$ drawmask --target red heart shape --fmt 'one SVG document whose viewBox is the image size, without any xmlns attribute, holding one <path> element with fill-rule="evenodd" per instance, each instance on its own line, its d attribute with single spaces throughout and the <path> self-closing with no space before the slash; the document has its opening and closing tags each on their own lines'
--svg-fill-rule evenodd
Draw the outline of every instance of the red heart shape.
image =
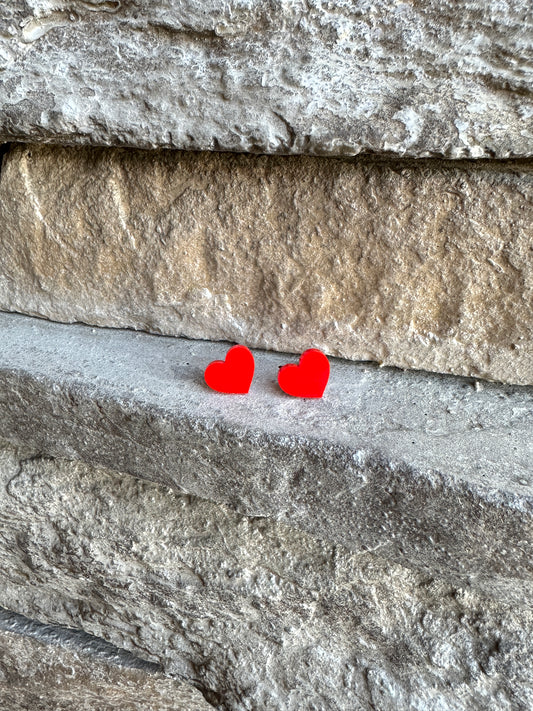
<svg viewBox="0 0 533 711">
<path fill-rule="evenodd" d="M 213 361 L 207 367 L 204 374 L 205 382 L 209 387 L 218 392 L 236 394 L 244 394 L 248 393 L 253 378 L 255 366 L 253 354 L 247 347 L 240 345 L 236 345 L 229 349 L 227 353 L 224 361 Z"/>
<path fill-rule="evenodd" d="M 301 356 L 298 365 L 290 364 L 281 367 L 278 372 L 278 384 L 284 392 L 294 397 L 313 398 L 321 398 L 329 379 L 330 367 L 327 357 L 320 351 L 316 349 L 308 349 Z"/>
</svg>

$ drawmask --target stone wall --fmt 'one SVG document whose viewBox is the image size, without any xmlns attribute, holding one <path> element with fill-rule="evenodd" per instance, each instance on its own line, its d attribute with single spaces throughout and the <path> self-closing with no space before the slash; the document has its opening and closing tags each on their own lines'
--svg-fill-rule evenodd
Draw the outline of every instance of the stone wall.
<svg viewBox="0 0 533 711">
<path fill-rule="evenodd" d="M 529 0 L 442 3 L 387 0 L 183 0 L 15 0 L 0 4 L 0 702 L 1 710 L 208 711 L 531 711 L 533 698 L 533 90 L 530 56 L 533 19 Z M 278 369 L 312 346 L 331 356 L 330 380 L 322 400 L 290 398 L 276 384 Z M 221 395 L 205 386 L 204 369 L 235 341 L 254 348 L 255 376 L 248 396 Z"/>
</svg>

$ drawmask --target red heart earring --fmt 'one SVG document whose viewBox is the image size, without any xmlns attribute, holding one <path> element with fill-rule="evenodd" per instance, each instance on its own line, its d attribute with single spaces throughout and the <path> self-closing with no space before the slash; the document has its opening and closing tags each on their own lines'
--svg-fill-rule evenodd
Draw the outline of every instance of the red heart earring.
<svg viewBox="0 0 533 711">
<path fill-rule="evenodd" d="M 219 360 L 211 362 L 207 367 L 204 373 L 204 378 L 207 385 L 214 390 L 221 393 L 242 394 L 248 393 L 254 374 L 255 364 L 253 355 L 249 349 L 242 345 L 236 345 L 229 349 L 227 353 L 224 361 Z"/>
<path fill-rule="evenodd" d="M 321 398 L 323 394 L 329 379 L 330 367 L 327 357 L 320 351 L 316 349 L 308 349 L 301 356 L 298 365 L 290 364 L 282 366 L 278 372 L 278 384 L 284 392 L 294 397 L 311 398 Z"/>
</svg>

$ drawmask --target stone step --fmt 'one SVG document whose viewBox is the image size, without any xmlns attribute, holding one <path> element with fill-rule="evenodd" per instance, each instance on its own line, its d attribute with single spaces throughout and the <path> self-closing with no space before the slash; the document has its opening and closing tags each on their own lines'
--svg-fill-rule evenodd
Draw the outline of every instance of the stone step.
<svg viewBox="0 0 533 711">
<path fill-rule="evenodd" d="M 285 158 L 186 153 L 54 148 L 17 146 L 6 155 L 0 180 L 0 308 L 68 322 L 73 321 L 215 340 L 235 340 L 254 347 L 300 352 L 312 344 L 336 356 L 403 367 L 466 375 L 517 384 L 533 384 L 533 261 L 531 257 L 533 214 L 533 163 L 452 164 L 434 161 L 379 164 L 361 160 L 353 162 L 304 157 Z"/>
<path fill-rule="evenodd" d="M 109 653 L 111 645 L 71 630 L 40 624 L 4 610 L 0 610 L 0 708 L 5 711 L 148 711 L 208 711 L 213 709 L 194 688 L 184 683 L 166 678 L 159 674 L 148 673 L 137 665 L 116 664 L 117 657 L 124 663 L 126 654 L 119 650 Z"/>
<path fill-rule="evenodd" d="M 178 491 L 222 503 L 247 516 L 272 518 L 357 551 L 377 551 L 381 557 L 521 605 L 531 604 L 533 572 L 533 389 L 481 383 L 465 379 L 399 371 L 333 360 L 330 384 L 322 401 L 299 400 L 284 395 L 275 384 L 278 367 L 294 357 L 256 351 L 256 377 L 249 396 L 225 396 L 206 389 L 202 371 L 211 360 L 224 357 L 227 345 L 76 325 L 65 326 L 14 314 L 0 315 L 0 433 L 3 438 L 50 456 L 77 459 L 166 484 Z"/>
<path fill-rule="evenodd" d="M 504 711 L 529 709 L 533 700 L 533 615 L 527 601 L 493 600 L 435 577 L 388 562 L 375 553 L 349 551 L 339 543 L 326 541 L 270 518 L 241 516 L 225 506 L 175 492 L 165 486 L 85 463 L 49 458 L 32 449 L 0 445 L 0 605 L 53 625 L 76 627 L 161 666 L 167 675 L 192 683 L 219 711 L 355 711 L 427 711 Z"/>
<path fill-rule="evenodd" d="M 276 153 L 355 154 L 364 151 L 396 155 L 499 158 L 533 155 L 531 76 L 529 68 L 531 17 L 529 0 L 445 3 L 429 0 L 421 4 L 389 0 L 288 2 L 189 0 L 177 3 L 148 0 L 141 2 L 38 2 L 34 0 L 11 0 L 3 4 L 0 20 L 0 69 L 3 78 L 0 99 L 0 140 L 13 140 L 160 147 Z"/>
</svg>

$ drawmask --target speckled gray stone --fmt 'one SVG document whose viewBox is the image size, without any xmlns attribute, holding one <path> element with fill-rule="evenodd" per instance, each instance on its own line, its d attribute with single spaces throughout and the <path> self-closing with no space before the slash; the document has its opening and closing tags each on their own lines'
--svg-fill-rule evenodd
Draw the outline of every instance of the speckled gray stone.
<svg viewBox="0 0 533 711">
<path fill-rule="evenodd" d="M 105 0 L 11 0 L 3 3 L 0 15 L 0 140 L 36 141 L 279 153 L 356 154 L 362 151 L 416 156 L 495 157 L 529 156 L 533 153 L 531 45 L 532 16 L 530 0 L 461 0 L 457 2 L 335 1 L 234 0 L 136 1 Z"/>
<path fill-rule="evenodd" d="M 12 631 L 0 630 L 0 708 L 4 711 L 206 711 L 213 708 L 203 698 L 199 692 L 188 685 L 137 669 L 117 666 L 94 657 L 89 649 L 74 650 L 59 644 L 64 630 L 57 629 L 55 644 L 45 644 L 36 634 L 27 634 L 28 625 L 23 626 L 25 634 L 15 632 L 22 626 L 17 616 L 12 616 Z M 10 616 L 3 612 L 1 622 L 4 629 Z M 33 632 L 41 626 L 32 624 Z M 75 635 L 66 633 L 70 640 Z"/>
<path fill-rule="evenodd" d="M 533 703 L 533 614 L 527 605 L 498 603 L 429 575 L 414 572 L 369 553 L 356 553 L 266 518 L 241 516 L 221 505 L 178 494 L 161 485 L 80 463 L 41 457 L 35 450 L 0 448 L 0 572 L 0 604 L 46 622 L 82 628 L 163 667 L 166 673 L 192 682 L 219 711 L 300 711 L 304 710 L 367 711 L 526 711 Z"/>
<path fill-rule="evenodd" d="M 278 367 L 294 357 L 256 351 L 256 375 L 249 396 L 225 396 L 209 390 L 203 382 L 203 370 L 211 360 L 223 357 L 228 345 L 73 325 L 63 325 L 11 314 L 0 315 L 0 433 L 6 440 L 33 447 L 44 454 L 80 459 L 169 485 L 179 491 L 220 502 L 246 515 L 275 518 L 356 550 L 378 551 L 383 557 L 485 592 L 496 598 L 530 605 L 533 579 L 533 389 L 481 383 L 458 378 L 404 372 L 333 360 L 331 378 L 323 401 L 298 400 L 284 395 L 275 384 Z"/>
</svg>

